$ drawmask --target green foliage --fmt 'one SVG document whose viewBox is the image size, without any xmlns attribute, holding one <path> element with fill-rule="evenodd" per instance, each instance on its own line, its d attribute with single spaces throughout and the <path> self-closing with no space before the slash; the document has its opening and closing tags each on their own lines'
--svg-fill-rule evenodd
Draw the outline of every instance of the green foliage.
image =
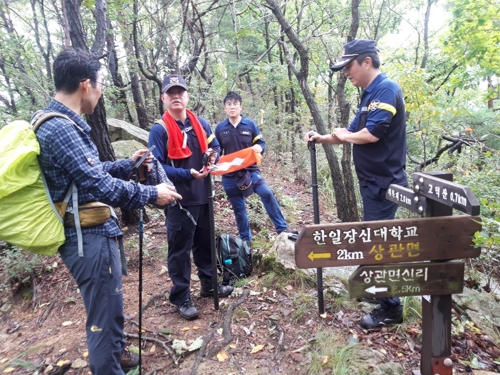
<svg viewBox="0 0 500 375">
<path fill-rule="evenodd" d="M 468 71 L 473 73 L 456 76 L 457 87 L 463 87 L 478 77 L 498 76 L 500 69 L 500 57 L 498 53 L 498 46 L 500 42 L 500 30 L 498 26 L 498 19 L 500 19 L 500 2 L 496 0 L 449 0 L 448 4 L 453 16 L 443 43 L 444 47 L 443 51 L 461 66 L 463 71 Z M 496 97 L 499 92 L 487 92 L 488 97 Z"/>
<path fill-rule="evenodd" d="M 314 375 L 324 374 L 325 372 L 337 375 L 358 374 L 365 374 L 367 370 L 360 367 L 362 365 L 359 360 L 361 346 L 357 344 L 353 345 L 344 344 L 346 340 L 337 333 L 330 330 L 325 329 L 316 333 L 316 337 L 312 344 L 313 351 L 311 356 L 311 360 L 307 366 L 307 374 Z"/>
<path fill-rule="evenodd" d="M 407 324 L 415 321 L 419 321 L 422 319 L 422 315 L 421 298 L 419 297 L 413 297 L 402 297 L 403 315 L 404 323 Z"/>
<path fill-rule="evenodd" d="M 474 237 L 475 246 L 482 248 L 480 257 L 471 260 L 472 266 L 471 271 L 477 268 L 481 271 L 483 276 L 478 275 L 474 272 L 470 272 L 469 276 L 480 283 L 485 281 L 486 285 L 490 286 L 491 279 L 494 275 L 498 275 L 497 270 L 499 265 L 498 256 L 500 252 L 500 179 L 498 172 L 500 165 L 500 156 L 498 152 L 493 151 L 486 155 L 482 155 L 478 163 L 478 168 L 472 170 L 471 172 L 465 173 L 458 178 L 459 183 L 470 187 L 479 200 L 481 207 L 482 230 L 476 233 Z"/>
<path fill-rule="evenodd" d="M 294 310 L 292 314 L 292 319 L 295 324 L 299 324 L 302 319 L 307 315 L 311 313 L 311 308 L 314 304 L 315 299 L 312 296 L 304 294 L 299 294 L 293 301 Z"/>
<path fill-rule="evenodd" d="M 7 372 L 6 369 L 13 367 L 21 367 L 27 370 L 33 371 L 37 369 L 36 365 L 28 361 L 21 359 L 26 355 L 38 350 L 44 346 L 39 346 L 27 350 L 18 354 L 9 360 L 4 363 L 0 363 L 0 371 Z"/>
<path fill-rule="evenodd" d="M 263 264 L 262 269 L 266 273 L 262 280 L 262 285 L 266 287 L 278 289 L 282 288 L 290 284 L 296 291 L 304 291 L 316 287 L 316 281 L 314 277 L 310 276 L 299 270 L 297 271 L 285 270 L 272 260 L 269 260 Z M 275 265 L 270 268 L 268 267 L 271 265 Z"/>
<path fill-rule="evenodd" d="M 43 271 L 42 257 L 38 255 L 19 249 L 18 247 L 13 246 L 3 250 L 0 256 L 2 260 L 0 267 L 0 290 L 9 289 L 13 284 L 18 282 L 22 284 L 31 285 L 31 279 L 41 274 Z"/>
</svg>

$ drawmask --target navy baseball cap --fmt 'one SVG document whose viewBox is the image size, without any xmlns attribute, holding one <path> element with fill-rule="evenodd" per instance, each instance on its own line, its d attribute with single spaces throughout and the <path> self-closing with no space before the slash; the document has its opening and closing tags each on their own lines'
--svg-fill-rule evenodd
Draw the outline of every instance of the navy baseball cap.
<svg viewBox="0 0 500 375">
<path fill-rule="evenodd" d="M 362 39 L 356 39 L 344 45 L 344 52 L 342 56 L 335 64 L 330 67 L 333 71 L 339 71 L 342 69 L 354 59 L 359 55 L 366 53 L 378 53 L 375 43 L 376 42 L 372 40 Z"/>
<path fill-rule="evenodd" d="M 174 87 L 180 87 L 188 91 L 188 87 L 185 81 L 181 75 L 175 74 L 170 74 L 165 77 L 162 84 L 162 93 L 166 92 L 170 89 Z"/>
</svg>

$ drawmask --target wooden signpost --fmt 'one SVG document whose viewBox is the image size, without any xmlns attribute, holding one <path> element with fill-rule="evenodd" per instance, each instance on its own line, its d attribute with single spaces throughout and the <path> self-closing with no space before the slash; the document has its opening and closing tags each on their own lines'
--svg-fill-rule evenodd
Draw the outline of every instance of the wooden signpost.
<svg viewBox="0 0 500 375">
<path fill-rule="evenodd" d="M 464 263 L 460 261 L 452 261 L 450 262 L 436 262 L 400 263 L 393 265 L 362 266 L 356 269 L 351 275 L 349 279 L 349 290 L 350 296 L 354 298 L 369 297 L 384 297 L 430 295 L 441 295 L 463 293 L 464 267 Z"/>
<path fill-rule="evenodd" d="M 464 262 L 449 260 L 480 256 L 480 248 L 475 248 L 472 238 L 476 232 L 481 230 L 479 202 L 468 187 L 451 182 L 452 175 L 448 173 L 413 173 L 414 190 L 391 184 L 386 193 L 387 199 L 421 215 L 423 218 L 313 225 L 305 226 L 298 237 L 295 246 L 295 259 L 298 268 L 318 268 L 356 265 L 361 266 L 349 277 L 349 292 L 352 297 L 385 297 L 427 295 L 422 301 L 422 353 L 421 369 L 413 371 L 413 375 L 452 375 L 451 346 L 451 294 L 463 292 Z M 452 208 L 462 211 L 469 215 L 451 216 Z"/>
<path fill-rule="evenodd" d="M 427 174 L 418 172 L 413 174 L 414 188 L 416 194 L 426 197 L 432 200 L 461 211 L 471 215 L 479 215 L 480 211 L 480 204 L 470 188 Z"/>
<path fill-rule="evenodd" d="M 383 264 L 416 261 L 441 260 L 448 260 L 460 258 L 470 258 L 479 256 L 480 250 L 473 247 L 472 237 L 476 231 L 480 230 L 479 217 L 461 216 L 446 218 L 441 217 L 378 221 L 343 223 L 305 226 L 298 237 L 295 246 L 295 260 L 298 268 L 334 267 L 341 266 Z"/>
</svg>

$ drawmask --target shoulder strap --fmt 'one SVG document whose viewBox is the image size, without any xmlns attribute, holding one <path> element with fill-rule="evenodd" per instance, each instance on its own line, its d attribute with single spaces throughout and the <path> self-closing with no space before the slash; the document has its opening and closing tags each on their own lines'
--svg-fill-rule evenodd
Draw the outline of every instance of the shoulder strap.
<svg viewBox="0 0 500 375">
<path fill-rule="evenodd" d="M 35 132 L 36 133 L 40 126 L 46 121 L 52 118 L 57 117 L 63 118 L 69 121 L 75 125 L 80 131 L 83 131 L 83 129 L 67 116 L 63 114 L 56 112 L 44 112 L 40 110 L 40 111 L 35 112 L 34 116 L 32 119 L 31 123 L 33 132 Z"/>
<path fill-rule="evenodd" d="M 73 180 L 67 191 L 63 201 L 66 206 L 72 196 L 73 209 L 72 211 L 74 215 L 77 234 L 78 252 L 79 257 L 83 257 L 83 239 L 79 217 L 78 204 L 78 191 L 75 183 Z M 42 124 L 51 118 L 58 117 L 66 119 L 72 123 L 81 131 L 83 131 L 83 129 L 67 116 L 57 112 L 43 112 L 42 110 L 35 112 L 31 122 L 33 131 L 35 134 Z M 40 168 L 45 190 L 48 198 L 53 210 L 61 222 L 62 224 L 64 221 L 55 206 L 50 195 L 45 177 L 43 172 Z"/>
<path fill-rule="evenodd" d="M 154 122 L 163 126 L 167 134 L 167 142 L 165 148 L 165 150 L 167 158 L 168 158 L 168 129 L 166 124 L 164 120 L 162 119 L 158 119 Z M 192 128 L 194 127 L 190 126 L 182 130 L 182 132 L 184 136 L 183 144 L 184 148 L 187 142 L 187 138 L 186 133 L 194 129 Z M 171 165 L 174 166 L 174 163 L 172 159 L 170 159 L 171 161 Z"/>
<path fill-rule="evenodd" d="M 154 122 L 157 123 L 163 126 L 167 132 L 168 135 L 168 132 L 166 124 L 163 119 L 159 119 Z"/>
</svg>

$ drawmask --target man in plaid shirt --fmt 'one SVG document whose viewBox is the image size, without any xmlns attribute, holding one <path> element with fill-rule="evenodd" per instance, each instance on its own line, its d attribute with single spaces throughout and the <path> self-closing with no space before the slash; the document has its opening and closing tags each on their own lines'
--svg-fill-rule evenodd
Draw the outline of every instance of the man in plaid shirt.
<svg viewBox="0 0 500 375">
<path fill-rule="evenodd" d="M 164 205 L 182 197 L 165 184 L 154 186 L 140 185 L 126 180 L 134 164 L 147 150 L 136 151 L 131 159 L 108 162 L 100 162 L 96 145 L 90 139 L 91 128 L 80 116 L 92 113 L 102 93 L 100 63 L 95 55 L 79 50 L 67 49 L 57 56 L 53 67 L 56 95 L 44 112 L 62 113 L 66 118 L 54 117 L 43 123 L 36 134 L 41 148 L 39 159 L 41 168 L 46 178 L 49 191 L 54 202 L 61 202 L 73 182 L 78 190 L 78 205 L 98 201 L 113 207 L 138 208 L 150 203 Z M 138 359 L 125 350 L 123 306 L 121 254 L 118 245 L 122 235 L 117 220 L 112 216 L 103 224 L 82 228 L 83 254 L 79 253 L 77 230 L 72 227 L 65 227 L 66 241 L 59 249 L 60 256 L 78 284 L 87 313 L 86 331 L 91 374 L 124 374 L 124 370 L 137 366 Z M 151 157 L 144 162 L 151 162 Z"/>
</svg>

